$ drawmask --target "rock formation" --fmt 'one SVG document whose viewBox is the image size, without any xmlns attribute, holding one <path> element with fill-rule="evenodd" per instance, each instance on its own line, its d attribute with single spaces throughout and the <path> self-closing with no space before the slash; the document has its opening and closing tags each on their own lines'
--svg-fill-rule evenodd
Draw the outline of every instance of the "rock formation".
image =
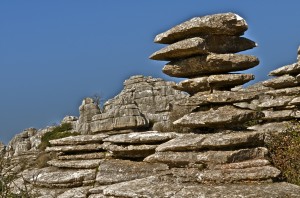
<svg viewBox="0 0 300 198">
<path fill-rule="evenodd" d="M 268 157 L 268 150 L 264 146 L 266 125 L 250 130 L 245 127 L 245 122 L 268 119 L 266 112 L 257 110 L 262 100 L 274 94 L 283 97 L 277 102 L 285 105 L 265 107 L 275 109 L 274 114 L 298 107 L 299 101 L 297 97 L 298 91 L 299 71 L 295 72 L 295 65 L 271 74 L 285 75 L 278 84 L 265 82 L 264 85 L 276 84 L 276 90 L 256 85 L 246 89 L 237 87 L 253 79 L 254 75 L 233 73 L 251 68 L 259 64 L 259 60 L 253 56 L 234 53 L 255 47 L 255 42 L 240 36 L 248 29 L 246 21 L 236 14 L 226 13 L 193 18 L 157 36 L 154 42 L 171 44 L 152 55 L 153 59 L 171 60 L 164 67 L 163 72 L 171 76 L 189 78 L 177 84 L 153 77 L 134 76 L 124 82 L 124 88 L 120 94 L 105 103 L 102 112 L 91 98 L 85 98 L 80 108 L 80 117 L 66 116 L 61 123 L 70 123 L 80 135 L 50 140 L 50 145 L 44 152 L 55 153 L 51 159 L 46 159 L 48 166 L 43 168 L 33 167 L 18 171 L 18 176 L 11 185 L 13 192 L 19 195 L 22 189 L 30 189 L 35 196 L 41 198 L 56 197 L 60 198 L 139 197 L 283 197 L 299 197 L 300 187 L 284 182 L 275 182 L 281 172 L 271 164 Z M 19 156 L 31 150 L 37 150 L 40 138 L 45 132 L 29 129 L 15 137 L 7 147 L 9 156 Z M 192 111 L 171 123 L 171 119 L 176 108 Z M 281 123 L 271 125 L 279 130 Z M 164 126 L 173 126 L 176 131 L 165 131 L 172 128 Z M 287 102 L 280 102 L 289 100 L 283 96 L 294 96 Z M 181 131 L 181 126 L 188 127 L 188 130 Z M 185 114 L 186 110 L 178 113 Z M 181 91 L 188 92 L 189 96 Z"/>
</svg>

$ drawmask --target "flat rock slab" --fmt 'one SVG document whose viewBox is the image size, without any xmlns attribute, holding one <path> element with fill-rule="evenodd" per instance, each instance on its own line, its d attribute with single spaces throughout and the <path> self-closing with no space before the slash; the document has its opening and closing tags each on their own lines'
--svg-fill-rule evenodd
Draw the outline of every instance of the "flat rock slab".
<svg viewBox="0 0 300 198">
<path fill-rule="evenodd" d="M 87 144 L 85 145 L 71 145 L 61 146 L 47 147 L 46 150 L 48 152 L 62 152 L 66 153 L 71 152 L 78 152 L 95 151 L 99 151 L 103 150 L 103 148 L 102 144 Z"/>
<path fill-rule="evenodd" d="M 60 187 L 65 188 L 76 187 L 81 186 L 87 182 L 92 181 L 94 181 L 96 174 L 96 170 L 94 169 L 72 170 L 58 170 L 51 168 L 44 168 L 42 169 L 27 170 L 23 172 L 23 174 L 24 180 L 30 183 L 34 183 L 35 185 L 40 186 L 52 188 Z"/>
<path fill-rule="evenodd" d="M 155 37 L 154 42 L 159 43 L 169 44 L 187 38 L 204 35 L 210 34 L 231 35 L 241 35 L 248 29 L 246 21 L 238 15 L 234 13 L 222 13 L 220 14 L 208 15 L 200 17 L 195 17 L 174 27 L 167 31 L 160 34 Z"/>
<path fill-rule="evenodd" d="M 249 160 L 240 162 L 225 164 L 217 165 L 213 167 L 214 170 L 218 169 L 222 170 L 229 169 L 241 169 L 255 167 L 260 167 L 270 165 L 270 162 L 268 160 L 264 159 L 252 159 L 254 160 Z"/>
<path fill-rule="evenodd" d="M 266 98 L 264 101 L 263 99 L 259 105 L 258 103 L 258 107 L 261 108 L 265 109 L 266 108 L 281 107 L 288 106 L 290 103 L 295 97 L 296 96 L 275 96 L 271 98 Z"/>
<path fill-rule="evenodd" d="M 263 134 L 259 132 L 255 131 L 244 131 L 238 132 L 228 131 L 228 132 L 208 134 L 189 134 L 181 136 L 160 145 L 155 150 L 160 152 L 165 151 L 196 151 L 203 150 L 207 149 L 214 150 L 229 148 L 245 147 L 250 146 L 259 146 L 263 144 Z"/>
<path fill-rule="evenodd" d="M 226 128 L 241 124 L 250 120 L 255 120 L 262 117 L 264 115 L 260 112 L 253 111 L 251 110 L 243 109 L 239 109 L 232 106 L 222 106 L 224 107 L 212 108 L 206 111 L 201 111 L 193 113 L 188 114 L 179 119 L 172 123 L 175 125 L 193 128 L 209 127 L 218 128 Z"/>
<path fill-rule="evenodd" d="M 83 160 L 55 160 L 55 159 L 47 162 L 48 165 L 60 168 L 66 168 L 83 169 L 89 169 L 98 167 L 101 161 L 101 159 L 97 159 Z"/>
<path fill-rule="evenodd" d="M 197 181 L 201 183 L 228 183 L 243 182 L 260 181 L 273 179 L 277 177 L 278 177 L 281 172 L 277 168 L 270 166 L 265 166 L 261 167 L 255 167 L 239 169 L 235 169 L 213 170 L 206 170 L 197 174 Z"/>
<path fill-rule="evenodd" d="M 58 196 L 56 197 L 59 198 L 86 198 L 88 193 L 88 190 L 93 187 L 89 186 L 88 186 L 86 187 L 73 188 L 71 189 L 66 191 Z"/>
<path fill-rule="evenodd" d="M 137 132 L 133 133 L 116 135 L 108 137 L 109 138 L 104 139 L 104 141 L 109 142 L 116 143 L 135 144 L 139 144 L 156 143 L 160 144 L 159 143 L 167 141 L 174 138 L 180 135 L 173 132 L 170 132 L 160 133 L 156 131 L 149 131 L 147 132 Z"/>
<path fill-rule="evenodd" d="M 268 152 L 266 148 L 262 147 L 257 147 L 259 148 L 243 149 L 232 151 L 216 151 L 194 152 L 169 152 L 171 151 L 163 152 L 156 152 L 155 154 L 151 155 L 144 159 L 144 161 L 152 163 L 163 163 L 168 165 L 171 167 L 190 167 L 197 166 L 197 164 L 201 164 L 210 166 L 214 166 L 217 164 L 225 164 L 230 163 L 241 162 L 246 160 L 259 159 L 264 159 L 267 155 Z"/>
<path fill-rule="evenodd" d="M 207 94 L 196 94 L 188 98 L 181 100 L 176 103 L 182 106 L 194 106 L 212 104 L 230 104 L 239 102 L 243 102 L 247 101 L 252 100 L 258 97 L 255 92 L 251 92 L 235 91 L 237 92 L 229 91 L 214 91 L 213 93 Z"/>
<path fill-rule="evenodd" d="M 180 82 L 174 86 L 174 88 L 188 93 L 193 94 L 200 92 L 205 91 L 216 89 L 222 89 L 226 88 L 229 89 L 239 85 L 241 85 L 250 81 L 254 79 L 254 75 L 250 74 L 222 74 L 218 75 L 212 75 L 203 77 L 199 77 L 185 80 Z"/>
<path fill-rule="evenodd" d="M 269 75 L 272 76 L 281 76 L 287 74 L 293 75 L 294 74 L 299 74 L 300 72 L 300 65 L 297 64 L 299 63 L 295 63 L 293 64 L 281 67 L 277 69 L 270 72 Z"/>
<path fill-rule="evenodd" d="M 249 69 L 259 64 L 259 60 L 254 56 L 238 54 L 208 54 L 210 55 L 197 56 L 185 59 L 170 62 L 164 66 L 163 71 L 166 74 L 173 77 L 180 77 L 189 78 L 199 76 L 201 75 L 218 74 Z"/>
<path fill-rule="evenodd" d="M 160 172 L 168 170 L 168 166 L 164 164 L 154 163 L 140 162 L 136 162 L 125 160 L 107 160 L 109 161 L 105 161 L 100 164 L 98 174 L 97 172 L 96 182 L 101 185 L 105 185 L 110 184 L 122 182 L 146 177 L 160 173 Z"/>
<path fill-rule="evenodd" d="M 156 148 L 159 145 L 121 145 L 111 144 L 107 142 L 103 144 L 103 147 L 104 149 L 112 153 L 113 157 L 124 158 L 143 158 L 148 156 L 154 153 Z"/>
<path fill-rule="evenodd" d="M 264 81 L 263 84 L 264 86 L 269 87 L 276 89 L 288 88 L 289 87 L 294 87 L 298 85 L 299 85 L 299 83 L 295 77 L 288 75 L 284 75 L 282 76 L 277 77 Z"/>
<path fill-rule="evenodd" d="M 235 53 L 246 50 L 256 47 L 256 43 L 248 39 L 242 37 L 234 36 L 225 36 L 213 36 L 195 37 L 180 41 L 165 47 L 162 49 L 154 53 L 150 57 L 150 59 L 157 60 L 174 60 L 191 57 L 191 56 L 204 55 L 212 53 L 222 54 L 229 53 Z"/>
<path fill-rule="evenodd" d="M 273 96 L 291 96 L 296 95 L 300 93 L 300 87 L 293 87 L 289 88 L 286 88 L 274 90 L 266 91 L 265 94 Z"/>
<path fill-rule="evenodd" d="M 262 112 L 264 113 L 264 115 L 263 120 L 272 121 L 281 121 L 294 119 L 300 116 L 300 111 L 294 110 L 280 110 L 276 111 L 270 110 L 266 110 Z"/>
<path fill-rule="evenodd" d="M 62 155 L 58 156 L 58 159 L 63 160 L 79 160 L 96 159 L 103 159 L 107 157 L 107 153 L 105 152 L 95 152 L 91 153 L 84 153 L 80 154 L 66 155 Z"/>
<path fill-rule="evenodd" d="M 99 134 L 95 135 L 86 135 L 72 136 L 59 139 L 51 140 L 49 141 L 51 145 L 71 145 L 89 144 L 94 143 L 102 143 L 102 140 L 107 137 L 109 136 L 107 135 L 102 134 Z"/>
<path fill-rule="evenodd" d="M 201 197 L 206 198 L 263 198 L 286 197 L 296 198 L 299 197 L 300 187 L 298 186 L 287 183 L 273 183 L 251 184 L 221 184 L 209 185 L 194 183 L 189 183 L 177 181 L 177 178 L 173 176 L 151 176 L 149 177 L 112 185 L 104 190 L 104 194 L 108 196 L 135 198 L 151 198 L 155 197 L 184 198 L 197 198 Z"/>
</svg>

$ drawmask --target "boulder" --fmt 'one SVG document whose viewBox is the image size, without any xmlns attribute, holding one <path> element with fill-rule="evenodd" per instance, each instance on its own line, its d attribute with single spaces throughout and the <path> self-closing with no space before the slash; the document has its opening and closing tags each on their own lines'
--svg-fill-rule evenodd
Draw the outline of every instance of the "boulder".
<svg viewBox="0 0 300 198">
<path fill-rule="evenodd" d="M 206 149 L 212 150 L 225 149 L 243 147 L 259 146 L 263 144 L 263 134 L 255 131 L 237 131 L 239 132 L 231 131 L 224 132 L 211 134 L 187 134 L 176 138 L 160 145 L 155 150 L 160 152 L 165 151 L 191 151 L 208 150 Z"/>
<path fill-rule="evenodd" d="M 220 107 L 215 107 L 210 109 L 206 111 L 201 111 L 188 114 L 179 119 L 172 123 L 175 125 L 193 128 L 209 127 L 218 128 L 229 128 L 234 126 L 235 125 L 240 125 L 248 121 L 252 120 L 256 120 L 262 117 L 264 115 L 260 112 L 254 111 L 253 110 L 239 109 L 232 106 L 224 106 Z"/>
<path fill-rule="evenodd" d="M 219 75 L 211 75 L 207 77 L 200 77 L 189 79 L 182 81 L 174 86 L 174 88 L 183 91 L 187 92 L 190 94 L 194 94 L 200 92 L 211 90 L 225 89 L 229 89 L 234 87 L 238 85 L 241 85 L 250 81 L 254 79 L 254 76 L 251 74 L 221 74 Z"/>
<path fill-rule="evenodd" d="M 165 142 L 178 136 L 180 134 L 177 134 L 173 132 L 160 133 L 156 131 L 148 131 L 146 132 L 138 132 L 127 134 L 114 135 L 104 139 L 105 142 L 110 142 L 118 144 L 122 143 L 129 144 L 158 144 L 164 142 Z"/>
<path fill-rule="evenodd" d="M 296 79 L 295 77 L 288 75 L 284 75 L 282 76 L 281 76 L 264 81 L 263 84 L 264 86 L 269 87 L 276 89 L 280 89 L 284 88 L 293 87 L 297 86 L 299 83 Z"/>
<path fill-rule="evenodd" d="M 154 53 L 150 57 L 150 59 L 157 60 L 174 60 L 191 57 L 191 56 L 204 55 L 212 53 L 224 54 L 225 53 L 234 53 L 250 49 L 256 47 L 256 43 L 248 39 L 242 37 L 234 36 L 228 36 L 220 35 L 218 36 L 207 36 L 190 38 L 185 40 L 179 41 L 175 43 L 165 47 L 162 49 Z"/>
<path fill-rule="evenodd" d="M 146 177 L 160 173 L 160 172 L 168 170 L 168 166 L 164 164 L 155 163 L 139 162 L 134 162 L 126 160 L 107 160 L 109 161 L 104 161 L 100 164 L 98 174 L 97 172 L 96 180 L 97 184 L 104 185 L 123 182 Z"/>
<path fill-rule="evenodd" d="M 52 140 L 49 141 L 52 146 L 69 145 L 76 145 L 87 144 L 98 143 L 102 143 L 104 138 L 108 137 L 108 135 L 100 134 L 96 134 L 98 135 L 85 135 L 71 136 L 63 138 Z"/>
<path fill-rule="evenodd" d="M 244 70 L 249 69 L 259 64 L 259 60 L 254 56 L 238 54 L 208 54 L 210 55 L 197 56 L 180 60 L 173 61 L 166 64 L 163 69 L 163 72 L 168 75 L 174 77 L 185 77 L 189 78 L 198 76 L 203 75 L 215 74 L 219 74 L 236 71 L 240 71 Z"/>
<path fill-rule="evenodd" d="M 204 16 L 200 17 L 195 17 L 174 27 L 167 31 L 160 34 L 155 37 L 154 42 L 168 44 L 181 40 L 188 38 L 193 37 L 210 34 L 229 35 L 241 35 L 248 29 L 246 21 L 243 18 L 236 14 L 232 13 L 220 13 L 222 14 L 217 14 Z"/>
<path fill-rule="evenodd" d="M 101 159 L 97 159 L 79 160 L 58 160 L 54 159 L 47 162 L 48 165 L 60 168 L 85 169 L 89 169 L 98 167 L 101 161 Z"/>
<path fill-rule="evenodd" d="M 280 76 L 288 74 L 291 75 L 299 74 L 300 72 L 300 65 L 297 64 L 299 63 L 295 63 L 293 64 L 281 67 L 277 69 L 270 72 L 269 75 L 272 76 Z"/>
<path fill-rule="evenodd" d="M 264 159 L 268 153 L 267 149 L 262 147 L 257 148 L 243 149 L 231 151 L 214 151 L 192 152 L 183 152 L 185 151 L 177 152 L 173 152 L 169 151 L 165 152 L 156 152 L 155 154 L 151 155 L 143 160 L 150 163 L 163 163 L 168 165 L 171 167 L 193 167 L 198 165 L 196 164 L 201 164 L 207 166 L 214 166 L 218 164 L 223 164 L 241 162 L 247 160 L 260 159 Z"/>
</svg>

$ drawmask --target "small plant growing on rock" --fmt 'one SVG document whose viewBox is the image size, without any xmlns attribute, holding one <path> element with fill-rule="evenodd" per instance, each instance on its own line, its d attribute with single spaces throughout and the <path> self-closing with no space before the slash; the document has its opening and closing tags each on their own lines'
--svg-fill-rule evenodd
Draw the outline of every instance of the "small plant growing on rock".
<svg viewBox="0 0 300 198">
<path fill-rule="evenodd" d="M 276 134 L 271 137 L 267 144 L 270 154 L 270 156 L 275 166 L 282 171 L 282 177 L 281 179 L 294 184 L 300 185 L 300 128 L 300 121 L 295 121 L 287 130 L 281 133 Z"/>
</svg>

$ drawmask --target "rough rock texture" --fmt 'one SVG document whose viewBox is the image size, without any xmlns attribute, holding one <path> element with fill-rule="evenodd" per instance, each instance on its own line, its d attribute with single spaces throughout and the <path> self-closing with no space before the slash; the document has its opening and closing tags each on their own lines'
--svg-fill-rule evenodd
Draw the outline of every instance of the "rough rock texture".
<svg viewBox="0 0 300 198">
<path fill-rule="evenodd" d="M 210 55 L 197 56 L 185 59 L 170 62 L 165 65 L 163 69 L 163 72 L 168 75 L 174 77 L 193 77 L 201 75 L 212 74 L 218 74 L 249 69 L 259 64 L 259 60 L 254 56 L 238 54 L 208 54 Z"/>
<path fill-rule="evenodd" d="M 211 53 L 234 53 L 250 49 L 256 47 L 256 43 L 248 39 L 242 37 L 232 36 L 225 36 L 212 36 L 198 37 L 190 38 L 185 40 L 179 41 L 164 48 L 152 54 L 150 58 L 154 60 L 172 60 L 177 59 L 186 58 L 197 55 L 203 55 Z"/>
<path fill-rule="evenodd" d="M 96 134 L 98 135 L 86 135 L 72 136 L 64 138 L 52 140 L 50 140 L 50 144 L 53 145 L 70 145 L 79 144 L 77 145 L 84 144 L 101 143 L 104 138 L 108 137 L 108 135 L 100 134 Z"/>
<path fill-rule="evenodd" d="M 293 63 L 293 64 L 281 67 L 277 69 L 270 72 L 269 75 L 272 76 L 281 76 L 287 74 L 291 74 L 291 75 L 295 74 L 299 74 L 300 72 L 300 65 L 297 64 L 299 63 Z"/>
<path fill-rule="evenodd" d="M 94 168 L 98 167 L 101 161 L 102 160 L 96 159 L 92 159 L 88 160 L 52 160 L 47 162 L 48 164 L 48 165 L 61 168 L 68 168 L 83 169 L 87 169 Z"/>
<path fill-rule="evenodd" d="M 223 13 L 221 14 L 217 14 L 200 17 L 196 17 L 189 20 L 174 27 L 167 31 L 156 36 L 154 40 L 155 42 L 160 43 L 169 44 L 186 38 L 204 35 L 208 34 L 231 35 L 241 35 L 248 29 L 246 21 L 238 15 L 233 13 Z"/>
<path fill-rule="evenodd" d="M 103 145 L 101 144 L 89 144 L 85 145 L 73 145 L 59 146 L 47 147 L 46 150 L 48 152 L 74 152 L 91 151 L 99 151 L 103 150 Z"/>
<path fill-rule="evenodd" d="M 276 78 L 273 78 L 263 82 L 263 84 L 264 86 L 273 88 L 278 89 L 290 87 L 297 86 L 299 83 L 296 79 L 295 77 L 288 75 L 284 75 Z"/>
</svg>

